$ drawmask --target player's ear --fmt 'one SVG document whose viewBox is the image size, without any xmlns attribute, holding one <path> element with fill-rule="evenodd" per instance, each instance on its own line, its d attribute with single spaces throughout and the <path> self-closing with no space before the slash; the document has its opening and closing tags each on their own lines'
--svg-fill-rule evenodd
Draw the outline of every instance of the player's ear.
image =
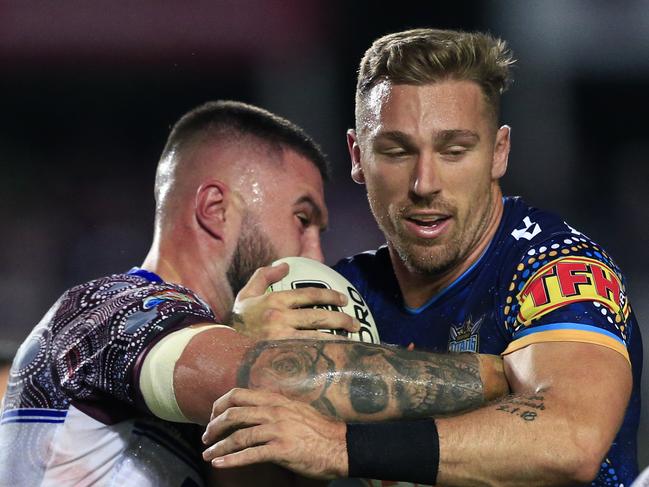
<svg viewBox="0 0 649 487">
<path fill-rule="evenodd" d="M 351 161 L 351 176 L 354 182 L 360 184 L 364 184 L 365 180 L 360 160 L 360 149 L 356 132 L 353 128 L 347 131 L 347 144 Z"/>
<path fill-rule="evenodd" d="M 492 179 L 499 179 L 505 174 L 507 167 L 510 148 L 510 139 L 511 129 L 508 125 L 504 125 L 498 129 L 495 141 L 491 175 L 492 175 Z"/>
<path fill-rule="evenodd" d="M 232 203 L 233 195 L 228 186 L 220 180 L 209 180 L 200 185 L 196 192 L 195 203 L 195 215 L 198 223 L 203 229 L 215 238 L 223 240 L 228 219 L 232 214 L 234 209 Z"/>
</svg>

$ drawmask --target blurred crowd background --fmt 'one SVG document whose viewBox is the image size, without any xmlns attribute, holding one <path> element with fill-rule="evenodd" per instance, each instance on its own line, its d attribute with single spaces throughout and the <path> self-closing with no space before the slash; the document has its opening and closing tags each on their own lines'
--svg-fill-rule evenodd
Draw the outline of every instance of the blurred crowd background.
<svg viewBox="0 0 649 487">
<path fill-rule="evenodd" d="M 66 288 L 94 277 L 125 270 L 141 262 L 150 243 L 153 211 L 152 186 L 155 166 L 171 125 L 187 110 L 209 99 L 236 99 L 260 105 L 301 124 L 324 148 L 334 167 L 334 180 L 326 187 L 332 227 L 323 238 L 328 263 L 383 243 L 369 212 L 362 187 L 350 182 L 344 130 L 352 126 L 355 77 L 358 61 L 373 39 L 387 32 L 422 26 L 489 31 L 506 39 L 519 59 L 513 87 L 504 98 L 502 119 L 514 128 L 509 171 L 503 182 L 506 194 L 522 194 L 531 204 L 560 212 L 570 224 L 605 246 L 625 271 L 631 299 L 645 336 L 645 355 L 649 355 L 649 140 L 649 2 L 642 0 L 455 1 L 451 2 L 340 0 L 219 0 L 173 1 L 73 0 L 0 0 L 0 301 L 3 319 L 0 329 L 0 353 L 9 354 Z M 646 405 L 639 437 L 641 466 L 649 465 L 649 410 Z M 649 401 L 649 373 L 643 378 L 645 404 Z"/>
</svg>

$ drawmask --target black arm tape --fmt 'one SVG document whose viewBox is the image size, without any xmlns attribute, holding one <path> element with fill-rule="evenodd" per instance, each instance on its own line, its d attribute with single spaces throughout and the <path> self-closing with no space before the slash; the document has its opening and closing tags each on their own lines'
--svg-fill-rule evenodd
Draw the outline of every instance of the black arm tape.
<svg viewBox="0 0 649 487">
<path fill-rule="evenodd" d="M 355 477 L 420 483 L 434 485 L 437 477 L 439 462 L 439 437 L 434 420 L 387 422 L 377 423 L 351 423 L 347 425 L 346 440 L 347 444 L 349 477 Z"/>
</svg>

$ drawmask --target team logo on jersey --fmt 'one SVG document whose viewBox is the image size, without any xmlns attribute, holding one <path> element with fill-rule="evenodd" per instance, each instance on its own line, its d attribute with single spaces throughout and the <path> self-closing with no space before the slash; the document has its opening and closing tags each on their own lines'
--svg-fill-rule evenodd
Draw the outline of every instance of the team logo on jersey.
<svg viewBox="0 0 649 487">
<path fill-rule="evenodd" d="M 188 295 L 176 291 L 170 290 L 162 290 L 164 291 L 159 291 L 147 297 L 143 301 L 143 305 L 144 309 L 149 310 L 155 307 L 164 302 L 169 301 L 178 301 L 190 303 L 197 303 L 194 299 Z"/>
<path fill-rule="evenodd" d="M 449 352 L 477 352 L 479 347 L 479 329 L 484 319 L 484 315 L 477 320 L 474 323 L 470 315 L 464 322 L 459 325 L 452 325 L 450 329 L 449 336 L 450 336 L 448 348 Z"/>
<path fill-rule="evenodd" d="M 514 229 L 511 234 L 517 241 L 523 238 L 530 240 L 541 232 L 541 229 L 538 223 L 534 222 L 527 215 L 523 220 L 524 227 L 520 229 Z"/>
<path fill-rule="evenodd" d="M 622 283 L 616 273 L 603 263 L 597 260 L 579 256 L 570 257 L 566 256 L 548 263 L 540 268 L 527 282 L 517 296 L 520 306 L 516 321 L 522 324 L 527 324 L 560 307 L 574 302 L 593 301 L 608 308 L 615 317 L 616 324 L 627 319 L 629 312 L 629 307 Z"/>
</svg>

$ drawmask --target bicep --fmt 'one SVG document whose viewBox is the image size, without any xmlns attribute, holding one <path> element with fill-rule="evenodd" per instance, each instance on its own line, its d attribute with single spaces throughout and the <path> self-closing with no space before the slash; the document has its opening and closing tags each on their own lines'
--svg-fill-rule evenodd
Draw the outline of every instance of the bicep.
<svg viewBox="0 0 649 487">
<path fill-rule="evenodd" d="M 214 328 L 197 335 L 188 343 L 176 364 L 174 372 L 174 387 L 179 406 L 185 415 L 194 421 L 206 424 L 209 420 L 213 402 L 227 392 L 236 386 L 238 370 L 246 353 L 252 346 L 254 342 L 250 339 L 236 332 L 231 328 L 222 326 Z"/>
<path fill-rule="evenodd" d="M 547 405 L 548 409 L 555 408 L 569 421 L 591 427 L 607 448 L 620 427 L 632 389 L 632 374 L 629 362 L 625 357 L 615 350 L 595 344 L 572 342 L 543 342 L 532 344 L 504 357 L 505 371 L 513 393 L 524 394 L 536 394 L 548 397 Z"/>
<path fill-rule="evenodd" d="M 158 342 L 147 354 L 144 358 L 139 381 L 142 395 L 149 410 L 157 416 L 170 421 L 206 423 L 209 419 L 213 402 L 235 386 L 237 370 L 243 356 L 250 347 L 251 340 L 237 333 L 229 327 L 211 324 L 204 324 L 185 328 L 171 333 Z"/>
</svg>

